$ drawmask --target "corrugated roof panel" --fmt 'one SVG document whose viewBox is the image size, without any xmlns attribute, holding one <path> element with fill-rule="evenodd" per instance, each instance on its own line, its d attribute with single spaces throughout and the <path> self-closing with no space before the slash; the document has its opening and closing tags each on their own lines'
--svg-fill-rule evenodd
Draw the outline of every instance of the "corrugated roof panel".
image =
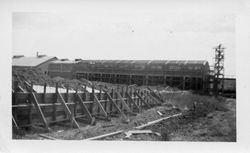
<svg viewBox="0 0 250 153">
<path fill-rule="evenodd" d="M 149 63 L 152 64 L 165 64 L 167 60 L 153 60 Z"/>
<path fill-rule="evenodd" d="M 56 61 L 52 61 L 51 63 L 60 64 L 73 64 L 81 62 L 79 61 L 67 61 L 55 60 Z"/>
<path fill-rule="evenodd" d="M 12 66 L 16 66 L 31 67 L 35 67 L 45 62 L 54 58 L 57 58 L 55 57 L 48 56 L 44 56 L 42 57 L 24 57 L 16 58 L 12 59 Z"/>
<path fill-rule="evenodd" d="M 207 61 L 201 60 L 84 60 L 79 62 L 85 63 L 89 63 L 91 62 L 105 64 L 113 64 L 111 63 L 120 64 L 118 63 L 127 64 L 125 63 L 132 64 L 166 64 L 164 65 L 171 64 L 185 65 L 192 64 L 200 64 L 204 65 L 208 62 Z"/>
</svg>

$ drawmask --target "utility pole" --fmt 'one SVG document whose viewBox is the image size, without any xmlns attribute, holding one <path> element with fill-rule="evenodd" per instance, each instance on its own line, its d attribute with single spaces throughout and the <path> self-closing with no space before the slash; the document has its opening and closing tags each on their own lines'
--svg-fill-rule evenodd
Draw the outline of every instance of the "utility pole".
<svg viewBox="0 0 250 153">
<path fill-rule="evenodd" d="M 215 96 L 217 96 L 219 93 L 220 90 L 222 94 L 223 93 L 224 85 L 224 49 L 226 48 L 222 47 L 222 44 L 218 44 L 220 45 L 215 48 L 215 56 L 214 73 L 214 82 L 213 87 Z"/>
</svg>

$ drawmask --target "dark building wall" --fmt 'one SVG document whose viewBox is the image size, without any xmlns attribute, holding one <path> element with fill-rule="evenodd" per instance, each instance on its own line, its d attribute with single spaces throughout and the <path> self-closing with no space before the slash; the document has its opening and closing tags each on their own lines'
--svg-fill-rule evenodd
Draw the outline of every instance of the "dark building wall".
<svg viewBox="0 0 250 153">
<path fill-rule="evenodd" d="M 203 91 L 208 86 L 206 82 L 209 75 L 209 67 L 208 62 L 204 61 L 153 61 L 145 60 L 137 61 L 125 60 L 121 61 L 115 60 L 84 60 L 69 66 L 58 64 L 51 64 L 49 73 L 54 77 L 55 75 L 63 77 L 69 77 L 69 73 L 71 73 L 72 78 L 76 78 L 78 79 L 83 78 L 87 79 L 91 81 L 100 81 L 113 83 L 126 84 L 149 85 L 162 85 L 176 87 L 181 89 L 190 90 L 199 90 Z M 63 67 L 68 67 L 66 72 Z"/>
<path fill-rule="evenodd" d="M 49 70 L 48 72 L 49 76 L 53 78 L 54 77 L 59 77 L 57 76 L 69 79 L 73 79 L 74 78 L 73 71 L 72 73 L 73 68 L 75 65 L 75 63 L 53 63 L 53 62 L 48 65 Z"/>
</svg>

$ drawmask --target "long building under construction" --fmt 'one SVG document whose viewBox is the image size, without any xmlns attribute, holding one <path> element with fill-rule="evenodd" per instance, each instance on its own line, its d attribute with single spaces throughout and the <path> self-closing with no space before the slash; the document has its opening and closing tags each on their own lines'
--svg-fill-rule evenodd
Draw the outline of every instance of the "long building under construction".
<svg viewBox="0 0 250 153">
<path fill-rule="evenodd" d="M 136 84 L 140 86 L 143 85 L 156 85 L 176 87 L 180 89 L 188 90 L 192 90 L 204 92 L 208 89 L 209 83 L 209 74 L 210 70 L 209 65 L 207 61 L 196 61 L 158 60 L 88 60 L 67 61 L 54 61 L 49 64 L 48 70 L 48 74 L 52 77 L 60 76 L 61 77 L 74 79 L 73 78 L 79 79 L 83 78 L 87 79 L 91 81 L 98 81 L 121 84 Z"/>
</svg>

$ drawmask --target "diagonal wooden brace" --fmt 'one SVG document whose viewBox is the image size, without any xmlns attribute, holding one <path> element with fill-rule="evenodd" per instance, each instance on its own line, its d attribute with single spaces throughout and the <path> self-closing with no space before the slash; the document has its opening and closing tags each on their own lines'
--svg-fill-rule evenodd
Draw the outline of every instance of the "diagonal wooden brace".
<svg viewBox="0 0 250 153">
<path fill-rule="evenodd" d="M 147 104 L 149 103 L 146 103 L 144 99 L 136 92 L 135 91 L 136 96 L 140 97 L 139 98 L 142 102 L 142 103 L 148 107 L 151 107 Z"/>
<path fill-rule="evenodd" d="M 49 130 L 48 125 L 48 124 L 44 115 L 41 109 L 41 107 L 40 107 L 36 97 L 34 93 L 32 92 L 31 91 L 31 95 L 32 99 L 31 102 L 34 104 L 37 111 L 39 115 L 40 115 L 44 125 L 47 130 Z"/>
<path fill-rule="evenodd" d="M 78 128 L 80 128 L 79 124 L 77 122 L 74 117 L 69 108 L 65 102 L 62 96 L 58 91 L 57 93 L 59 102 L 61 102 L 65 111 L 67 115 L 71 121 L 73 124 L 74 122 L 74 125 Z"/>
<path fill-rule="evenodd" d="M 122 104 L 129 113 L 134 114 L 133 112 L 126 103 L 123 98 L 119 92 L 116 92 L 118 97 L 118 98 Z"/>
<path fill-rule="evenodd" d="M 18 126 L 16 121 L 15 120 L 14 116 L 12 114 L 12 120 L 17 130 L 18 128 L 19 130 L 19 126 Z"/>
<path fill-rule="evenodd" d="M 161 104 L 161 102 L 150 93 L 149 92 L 149 97 L 154 100 L 157 104 Z"/>
<path fill-rule="evenodd" d="M 133 105 L 134 107 L 135 105 L 135 107 L 138 111 L 139 113 L 141 110 L 141 109 L 135 102 L 130 95 L 126 92 L 126 95 L 128 99 Z"/>
<path fill-rule="evenodd" d="M 157 101 L 156 101 L 150 97 L 149 92 L 145 97 L 150 103 L 152 105 L 158 105 Z"/>
<path fill-rule="evenodd" d="M 79 94 L 77 92 L 77 97 L 79 101 L 79 103 L 83 110 L 89 120 L 91 124 L 94 124 L 95 122 L 95 118 L 93 117 L 92 116 L 87 107 L 84 103 L 84 102 Z"/>
<path fill-rule="evenodd" d="M 107 96 L 107 97 L 112 104 L 116 109 L 122 116 L 125 120 L 127 118 L 123 111 L 120 109 L 118 105 L 114 102 L 112 98 L 108 92 L 105 92 Z"/>
<path fill-rule="evenodd" d="M 108 117 L 107 113 L 100 102 L 96 96 L 95 94 L 94 96 L 94 102 L 97 103 L 98 107 L 99 107 L 103 114 L 106 118 Z"/>
<path fill-rule="evenodd" d="M 160 103 L 164 102 L 162 98 L 160 93 L 159 93 L 157 90 L 158 94 L 154 92 L 151 88 L 148 87 L 147 89 L 151 92 L 152 96 L 155 96 L 156 100 L 157 98 Z"/>
</svg>

